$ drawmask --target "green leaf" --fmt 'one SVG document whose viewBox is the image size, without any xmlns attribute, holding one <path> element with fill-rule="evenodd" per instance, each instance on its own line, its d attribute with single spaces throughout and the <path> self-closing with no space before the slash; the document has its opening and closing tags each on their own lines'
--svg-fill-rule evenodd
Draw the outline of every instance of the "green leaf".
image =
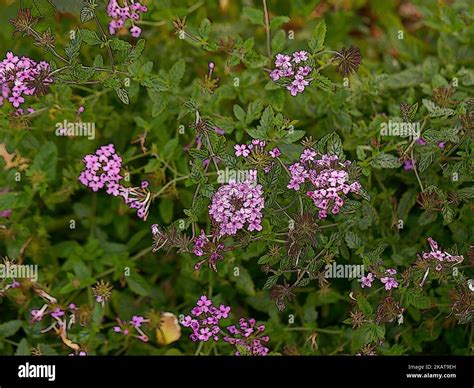
<svg viewBox="0 0 474 388">
<path fill-rule="evenodd" d="M 313 81 L 317 86 L 323 90 L 330 92 L 331 92 L 335 89 L 335 85 L 334 84 L 331 80 L 326 77 L 319 74 L 314 74 L 313 77 Z"/>
<path fill-rule="evenodd" d="M 279 30 L 274 36 L 271 43 L 272 51 L 275 52 L 279 52 L 283 51 L 285 46 L 286 40 L 286 35 L 285 31 L 281 30 Z"/>
<path fill-rule="evenodd" d="M 358 248 L 363 245 L 363 242 L 361 238 L 355 233 L 351 231 L 347 231 L 345 235 L 345 241 L 348 247 L 352 249 L 354 249 Z"/>
<path fill-rule="evenodd" d="M 366 318 L 370 318 L 372 316 L 373 312 L 373 310 L 371 306 L 367 300 L 363 295 L 359 295 L 358 297 L 357 295 L 357 303 L 360 310 L 364 315 Z"/>
<path fill-rule="evenodd" d="M 22 326 L 23 322 L 20 320 L 12 320 L 7 322 L 0 324 L 0 337 L 5 338 L 9 337 L 15 334 Z"/>
<path fill-rule="evenodd" d="M 425 99 L 423 99 L 422 102 L 430 114 L 430 117 L 434 117 L 449 116 L 454 114 L 456 112 L 452 109 L 448 108 L 443 108 L 436 105 L 433 101 Z"/>
<path fill-rule="evenodd" d="M 339 136 L 336 132 L 332 132 L 327 139 L 326 147 L 327 151 L 327 153 L 333 155 L 337 155 L 341 161 L 344 157 L 342 142 Z"/>
<path fill-rule="evenodd" d="M 243 108 L 238 105 L 234 105 L 233 107 L 233 111 L 235 116 L 239 121 L 244 122 L 245 122 L 246 114 Z"/>
<path fill-rule="evenodd" d="M 244 7 L 242 11 L 243 16 L 250 20 L 252 24 L 263 26 L 264 26 L 264 14 L 261 10 L 249 7 Z"/>
<path fill-rule="evenodd" d="M 163 96 L 160 96 L 162 97 L 154 100 L 152 111 L 152 117 L 156 117 L 158 116 L 164 111 L 168 104 L 168 99 Z"/>
<path fill-rule="evenodd" d="M 255 289 L 253 281 L 247 269 L 243 267 L 239 267 L 238 270 L 239 268 L 238 276 L 235 276 L 231 275 L 231 279 L 236 283 L 237 290 L 238 289 L 243 292 L 247 295 L 254 296 L 255 294 Z"/>
<path fill-rule="evenodd" d="M 178 85 L 184 75 L 186 66 L 184 59 L 180 59 L 174 64 L 170 70 L 169 74 L 170 82 L 176 86 Z"/>
<path fill-rule="evenodd" d="M 313 31 L 312 34 L 310 41 L 308 43 L 310 50 L 314 53 L 321 51 L 324 47 L 324 42 L 325 40 L 327 27 L 326 26 L 325 21 L 320 21 L 316 26 Z"/>
<path fill-rule="evenodd" d="M 458 197 L 463 200 L 470 199 L 474 198 L 474 186 L 470 187 L 468 187 L 460 189 L 457 193 Z"/>
<path fill-rule="evenodd" d="M 30 348 L 28 344 L 28 342 L 26 338 L 23 338 L 19 343 L 16 350 L 15 355 L 16 356 L 27 356 L 31 355 Z"/>
<path fill-rule="evenodd" d="M 132 272 L 130 276 L 126 277 L 127 283 L 131 291 L 141 296 L 147 296 L 151 293 L 150 287 L 145 279 L 140 275 Z"/>
<path fill-rule="evenodd" d="M 121 101 L 123 103 L 126 105 L 130 104 L 129 103 L 129 98 L 128 93 L 124 88 L 118 87 L 114 89 L 118 97 Z"/>
<path fill-rule="evenodd" d="M 424 171 L 432 164 L 435 159 L 436 155 L 435 152 L 430 151 L 422 154 L 421 155 L 419 161 L 418 168 L 419 172 L 423 172 Z"/>
<path fill-rule="evenodd" d="M 80 13 L 80 17 L 81 23 L 85 23 L 93 19 L 94 17 L 94 12 L 93 8 L 88 5 L 87 5 L 83 7 Z"/>
<path fill-rule="evenodd" d="M 28 176 L 32 176 L 34 172 L 41 171 L 45 176 L 46 181 L 53 181 L 56 176 L 57 161 L 58 151 L 56 145 L 50 141 L 43 144 L 43 146 L 39 149 L 35 158 L 27 173 Z"/>
<path fill-rule="evenodd" d="M 277 282 L 279 277 L 278 275 L 272 275 L 274 276 L 270 276 L 266 281 L 262 289 L 264 290 L 268 290 L 272 288 Z"/>
<path fill-rule="evenodd" d="M 442 209 L 443 224 L 445 225 L 449 224 L 453 221 L 455 213 L 455 212 L 450 206 L 446 205 L 442 208 Z"/>
<path fill-rule="evenodd" d="M 102 43 L 103 43 L 97 35 L 95 31 L 93 31 L 86 29 L 81 29 L 80 32 L 81 30 L 82 41 L 90 45 L 98 45 Z"/>
<path fill-rule="evenodd" d="M 406 295 L 405 293 L 406 299 L 406 303 L 413 306 L 418 309 L 426 309 L 430 307 L 430 301 L 428 297 L 424 295 L 420 292 L 411 290 L 407 290 Z"/>
<path fill-rule="evenodd" d="M 202 20 L 202 21 L 199 28 L 199 34 L 203 39 L 207 39 L 209 36 L 211 29 L 211 23 L 209 19 L 206 18 Z"/>
<path fill-rule="evenodd" d="M 286 24 L 287 23 L 291 20 L 290 17 L 286 16 L 275 16 L 277 17 L 273 17 L 270 22 L 270 28 L 273 29 L 280 27 L 282 24 Z"/>
<path fill-rule="evenodd" d="M 375 168 L 377 169 L 388 168 L 397 168 L 401 166 L 401 164 L 400 160 L 396 157 L 390 154 L 384 152 L 380 152 L 375 158 L 371 160 L 370 165 Z"/>
</svg>

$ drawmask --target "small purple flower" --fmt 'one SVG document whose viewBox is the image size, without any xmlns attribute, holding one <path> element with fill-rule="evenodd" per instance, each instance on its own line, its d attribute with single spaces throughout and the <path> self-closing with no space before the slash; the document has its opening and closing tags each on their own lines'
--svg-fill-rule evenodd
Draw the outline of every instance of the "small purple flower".
<svg viewBox="0 0 474 388">
<path fill-rule="evenodd" d="M 242 145 L 237 144 L 234 146 L 235 152 L 236 157 L 241 156 L 246 157 L 250 155 L 250 150 L 248 149 L 246 144 L 240 144 Z"/>
<path fill-rule="evenodd" d="M 386 284 L 385 285 L 385 289 L 387 290 L 391 290 L 393 288 L 397 288 L 399 284 L 398 283 L 393 277 L 384 277 L 380 279 L 382 283 Z"/>
<path fill-rule="evenodd" d="M 293 53 L 293 62 L 295 63 L 299 63 L 303 61 L 307 61 L 308 59 L 308 53 L 305 51 L 301 51 Z"/>
<path fill-rule="evenodd" d="M 280 156 L 281 156 L 281 152 L 278 147 L 273 148 L 270 152 L 269 150 L 269 153 L 272 158 L 276 158 Z"/>
<path fill-rule="evenodd" d="M 361 287 L 363 288 L 367 287 L 370 288 L 372 287 L 372 283 L 374 280 L 374 275 L 371 273 L 370 272 L 367 276 L 363 276 L 361 279 Z"/>
<path fill-rule="evenodd" d="M 413 159 L 406 159 L 405 161 L 404 159 L 403 166 L 404 170 L 407 171 L 414 169 L 414 166 L 416 161 Z"/>
</svg>

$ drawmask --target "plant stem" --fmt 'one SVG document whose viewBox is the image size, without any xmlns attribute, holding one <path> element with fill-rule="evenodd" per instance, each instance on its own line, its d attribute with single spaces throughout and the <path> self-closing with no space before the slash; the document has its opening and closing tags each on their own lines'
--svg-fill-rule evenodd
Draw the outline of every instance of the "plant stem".
<svg viewBox="0 0 474 388">
<path fill-rule="evenodd" d="M 270 59 L 272 57 L 271 46 L 271 35 L 269 17 L 268 9 L 266 0 L 262 0 L 263 2 L 264 14 L 265 22 L 266 38 L 267 54 Z"/>
</svg>

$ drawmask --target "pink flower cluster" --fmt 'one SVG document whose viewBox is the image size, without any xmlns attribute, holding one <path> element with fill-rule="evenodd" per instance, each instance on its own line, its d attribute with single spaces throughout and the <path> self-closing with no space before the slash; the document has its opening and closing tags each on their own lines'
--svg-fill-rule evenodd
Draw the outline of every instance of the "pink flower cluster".
<svg viewBox="0 0 474 388">
<path fill-rule="evenodd" d="M 398 272 L 394 269 L 387 269 L 385 272 L 385 276 L 381 277 L 380 280 L 385 286 L 386 291 L 387 290 L 391 290 L 393 288 L 398 288 L 399 284 L 395 278 L 395 274 Z M 368 273 L 367 276 L 363 276 L 361 279 L 361 287 L 363 288 L 368 287 L 366 288 L 371 288 L 376 276 L 372 273 Z"/>
<path fill-rule="evenodd" d="M 263 152 L 266 145 L 266 141 L 258 139 L 253 139 L 250 144 L 237 144 L 234 146 L 235 154 L 237 157 L 241 156 L 247 158 L 253 150 Z M 281 151 L 276 146 L 270 151 L 268 153 L 271 158 L 276 158 L 281 155 Z"/>
<path fill-rule="evenodd" d="M 120 174 L 122 163 L 122 158 L 117 155 L 113 143 L 106 146 L 102 146 L 93 154 L 86 155 L 83 159 L 85 170 L 81 172 L 78 179 L 82 184 L 96 192 L 100 189 L 106 188 L 107 194 L 115 196 L 121 196 L 126 204 L 132 209 L 137 209 L 137 216 L 145 221 L 148 215 L 149 208 L 151 201 L 151 194 L 148 188 L 148 181 L 141 181 L 141 187 L 125 187 L 120 184 L 120 180 L 123 178 Z"/>
<path fill-rule="evenodd" d="M 350 160 L 340 164 L 337 155 L 322 155 L 321 159 L 316 159 L 317 153 L 311 149 L 305 149 L 300 157 L 300 161 L 295 163 L 289 167 L 291 178 L 287 187 L 296 191 L 300 190 L 302 184 L 308 181 L 314 186 L 315 190 L 306 192 L 319 210 L 318 215 L 320 219 L 327 217 L 329 210 L 333 214 L 337 214 L 343 205 L 345 196 L 349 193 L 360 193 L 361 187 L 359 182 L 348 183 L 349 177 L 346 169 L 350 164 Z"/>
<path fill-rule="evenodd" d="M 222 304 L 218 307 L 214 306 L 212 300 L 203 294 L 197 302 L 197 305 L 191 311 L 191 315 L 185 316 L 181 324 L 185 327 L 191 328 L 193 332 L 190 336 L 191 340 L 195 342 L 199 341 L 204 342 L 211 340 L 218 341 L 222 332 L 224 335 L 222 339 L 226 342 L 235 346 L 244 347 L 248 354 L 256 356 L 263 356 L 268 354 L 269 350 L 264 344 L 269 343 L 269 337 L 263 334 L 265 330 L 265 325 L 256 325 L 255 319 L 248 319 L 240 318 L 238 325 L 232 325 L 227 327 L 228 335 L 220 326 L 221 320 L 228 318 L 230 313 L 231 308 Z M 240 355 L 239 350 L 234 355 Z"/>
<path fill-rule="evenodd" d="M 281 80 L 292 96 L 296 96 L 298 93 L 302 93 L 304 91 L 305 87 L 309 85 L 311 81 L 308 77 L 312 71 L 312 67 L 308 65 L 309 55 L 306 51 L 293 52 L 292 56 L 281 54 L 276 54 L 275 66 L 276 68 L 270 74 L 270 78 L 274 81 Z"/>
<path fill-rule="evenodd" d="M 442 267 L 442 262 L 450 262 L 450 263 L 454 262 L 459 263 L 465 260 L 463 256 L 456 255 L 454 256 L 446 252 L 441 251 L 437 242 L 430 237 L 427 240 L 430 246 L 431 250 L 430 252 L 423 252 L 422 255 L 423 259 L 435 260 L 439 262 L 436 268 L 437 272 L 438 271 L 442 270 L 443 266 Z"/>
<path fill-rule="evenodd" d="M 222 304 L 218 307 L 214 306 L 212 301 L 203 295 L 197 302 L 197 305 L 191 310 L 191 315 L 185 316 L 182 322 L 182 326 L 191 328 L 194 332 L 189 336 L 193 342 L 199 341 L 208 342 L 211 338 L 215 341 L 219 340 L 220 329 L 219 322 L 223 319 L 228 318 L 230 310 L 230 308 Z"/>
<path fill-rule="evenodd" d="M 255 356 L 264 356 L 269 353 L 269 349 L 264 344 L 269 343 L 269 335 L 263 335 L 265 329 L 265 325 L 256 325 L 255 319 L 250 319 L 248 320 L 241 318 L 238 325 L 233 325 L 226 328 L 231 335 L 232 336 L 226 336 L 222 339 L 232 345 L 244 347 L 248 355 Z M 236 356 L 241 355 L 239 349 L 235 353 Z"/>
<path fill-rule="evenodd" d="M 215 244 L 209 241 L 208 237 L 202 229 L 200 236 L 194 239 L 193 253 L 199 257 L 206 255 L 207 257 L 201 260 L 195 264 L 195 270 L 199 270 L 206 261 L 208 261 L 209 268 L 210 268 L 217 272 L 217 262 L 218 262 L 224 259 L 223 255 L 221 253 L 224 248 L 224 244 L 220 243 Z"/>
<path fill-rule="evenodd" d="M 122 163 L 122 158 L 117 155 L 113 143 L 106 146 L 102 146 L 93 154 L 86 155 L 83 159 L 85 166 L 85 170 L 80 173 L 78 180 L 84 185 L 91 188 L 95 193 L 100 189 L 106 188 L 106 193 L 115 196 L 119 195 L 120 191 L 120 186 L 119 181 L 123 178 L 120 174 Z"/>
<path fill-rule="evenodd" d="M 6 99 L 17 109 L 17 113 L 22 114 L 24 110 L 19 106 L 25 102 L 25 96 L 31 96 L 39 92 L 37 89 L 39 85 L 42 87 L 47 87 L 54 81 L 48 75 L 50 71 L 50 67 L 48 63 L 44 61 L 38 63 L 27 57 L 18 57 L 11 52 L 7 52 L 6 57 L 0 63 L 0 105 L 1 107 Z M 27 108 L 29 113 L 33 113 L 35 111 L 31 108 Z"/>
<path fill-rule="evenodd" d="M 109 33 L 112 35 L 116 33 L 116 30 L 122 28 L 129 19 L 132 26 L 130 29 L 130 33 L 133 37 L 138 38 L 141 34 L 141 28 L 135 25 L 135 22 L 140 19 L 140 14 L 148 11 L 147 7 L 138 1 L 130 0 L 123 0 L 123 7 L 120 6 L 117 0 L 109 0 L 107 8 L 107 13 L 112 19 L 109 24 Z"/>
<path fill-rule="evenodd" d="M 228 235 L 234 235 L 247 225 L 247 231 L 258 231 L 262 230 L 261 222 L 262 220 L 262 210 L 264 207 L 264 201 L 262 185 L 255 185 L 254 181 L 248 180 L 241 183 L 233 182 L 221 186 L 213 196 L 209 209 L 209 214 L 213 222 L 218 225 L 219 232 L 219 236 Z"/>
</svg>

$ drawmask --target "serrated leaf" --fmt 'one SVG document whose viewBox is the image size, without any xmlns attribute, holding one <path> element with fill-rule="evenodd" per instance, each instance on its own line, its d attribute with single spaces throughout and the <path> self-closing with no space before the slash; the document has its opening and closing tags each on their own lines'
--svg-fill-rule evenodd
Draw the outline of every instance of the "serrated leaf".
<svg viewBox="0 0 474 388">
<path fill-rule="evenodd" d="M 103 43 L 100 39 L 95 31 L 93 31 L 86 29 L 81 29 L 80 32 L 81 30 L 82 41 L 90 45 L 98 45 L 102 43 Z"/>
<path fill-rule="evenodd" d="M 87 5 L 83 7 L 80 13 L 80 19 L 82 23 L 85 23 L 93 19 L 94 17 L 94 10 L 89 6 Z"/>
<path fill-rule="evenodd" d="M 405 295 L 406 295 L 406 301 L 410 306 L 410 304 L 416 308 L 419 309 L 426 309 L 430 307 L 430 302 L 428 297 L 417 291 L 409 290 L 408 290 Z"/>
<path fill-rule="evenodd" d="M 390 154 L 384 152 L 380 152 L 375 158 L 371 160 L 370 165 L 375 168 L 377 169 L 388 168 L 397 168 L 401 166 L 401 164 L 400 160 L 396 157 Z"/>
<path fill-rule="evenodd" d="M 131 275 L 127 277 L 126 276 L 127 283 L 131 291 L 141 296 L 148 296 L 150 293 L 150 288 L 146 280 L 140 275 L 136 273 L 131 273 Z"/>
<path fill-rule="evenodd" d="M 320 21 L 316 26 L 313 31 L 312 34 L 310 41 L 308 43 L 310 50 L 314 53 L 321 51 L 324 47 L 324 42 L 325 40 L 327 27 L 326 26 L 325 21 Z"/>
<path fill-rule="evenodd" d="M 272 288 L 277 282 L 279 277 L 278 275 L 272 275 L 274 276 L 270 276 L 266 281 L 262 289 L 264 290 L 268 290 Z"/>
<path fill-rule="evenodd" d="M 22 327 L 23 323 L 21 320 L 12 320 L 7 322 L 0 324 L 0 337 L 5 338 L 9 337 L 13 335 Z"/>
<path fill-rule="evenodd" d="M 252 24 L 264 26 L 264 14 L 261 10 L 250 7 L 244 7 L 242 11 L 243 16 L 250 20 Z"/>
<path fill-rule="evenodd" d="M 357 303 L 360 310 L 364 315 L 366 318 L 370 318 L 372 316 L 373 312 L 373 310 L 371 306 L 367 300 L 363 295 L 359 295 L 358 297 L 357 295 Z"/>
<path fill-rule="evenodd" d="M 211 28 L 211 23 L 209 19 L 206 18 L 202 20 L 202 21 L 199 28 L 199 34 L 202 38 L 207 39 L 209 36 Z"/>
<path fill-rule="evenodd" d="M 170 82 L 176 86 L 178 85 L 184 75 L 186 67 L 186 65 L 184 59 L 180 59 L 174 64 L 170 70 L 169 74 Z"/>
<path fill-rule="evenodd" d="M 123 88 L 122 88 L 119 87 L 114 89 L 119 99 L 126 105 L 130 104 L 129 103 L 129 99 L 128 92 Z"/>
<path fill-rule="evenodd" d="M 362 246 L 363 243 L 360 237 L 355 233 L 351 231 L 347 231 L 345 235 L 345 241 L 348 247 L 352 249 L 355 249 L 361 246 Z"/>
<path fill-rule="evenodd" d="M 280 52 L 284 50 L 286 41 L 286 35 L 285 31 L 281 30 L 279 30 L 274 36 L 271 43 L 272 51 L 273 52 Z"/>
<path fill-rule="evenodd" d="M 322 74 L 316 74 L 314 75 L 313 76 L 313 81 L 320 88 L 326 91 L 331 92 L 335 89 L 335 85 L 334 84 L 331 80 L 326 77 L 321 75 Z"/>
<path fill-rule="evenodd" d="M 420 173 L 421 172 L 425 171 L 433 162 L 434 161 L 436 156 L 435 152 L 429 151 L 431 152 L 426 152 L 422 154 L 421 155 L 419 159 L 418 169 Z"/>
</svg>

